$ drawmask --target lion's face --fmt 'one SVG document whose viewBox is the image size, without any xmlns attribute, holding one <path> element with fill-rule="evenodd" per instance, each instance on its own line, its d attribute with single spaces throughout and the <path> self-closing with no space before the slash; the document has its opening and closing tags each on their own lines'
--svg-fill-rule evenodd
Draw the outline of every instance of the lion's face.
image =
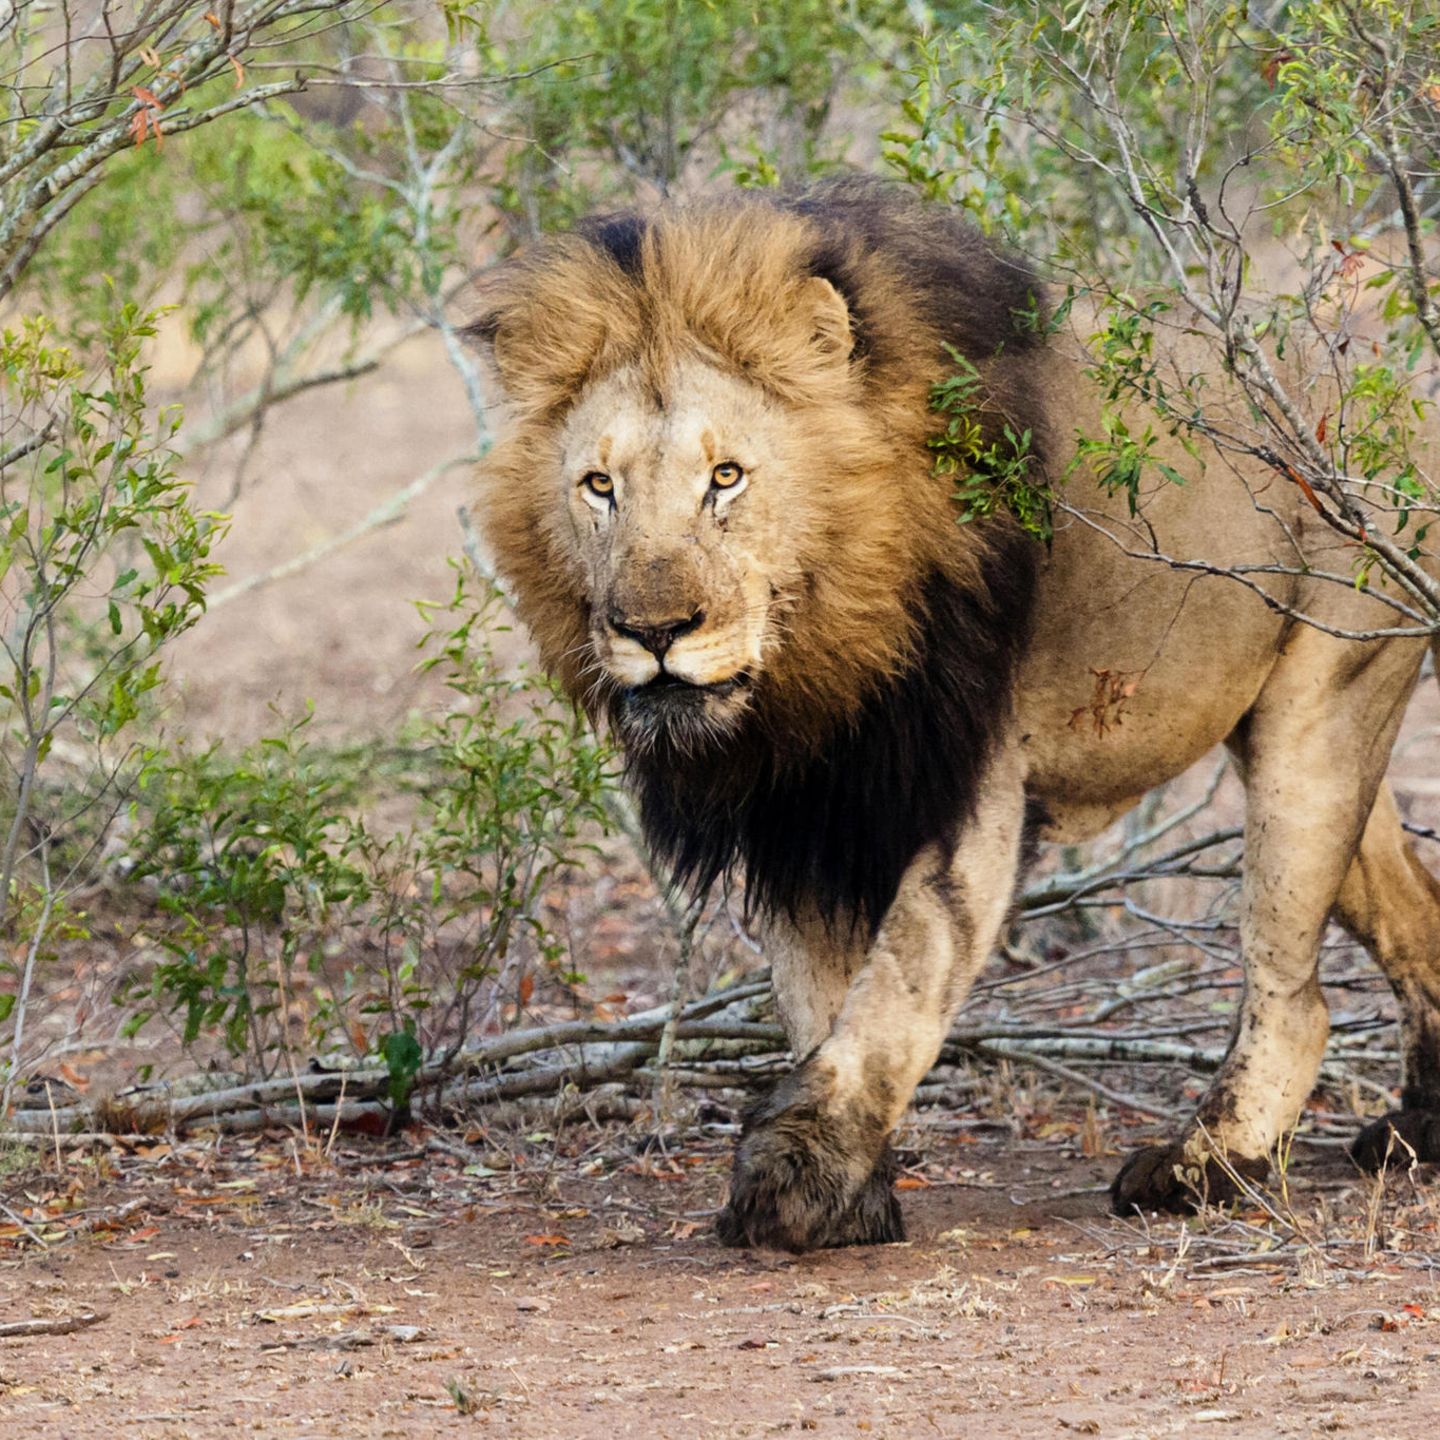
<svg viewBox="0 0 1440 1440">
<path fill-rule="evenodd" d="M 805 576 L 798 538 L 808 532 L 807 502 L 793 480 L 804 468 L 784 406 L 747 380 L 696 358 L 678 363 L 663 394 L 632 367 L 592 383 L 567 418 L 559 438 L 559 481 L 588 596 L 594 684 L 610 690 L 626 745 L 647 747 L 663 736 L 685 751 L 732 731 L 748 707 L 768 660 L 783 640 L 783 617 Z"/>
<path fill-rule="evenodd" d="M 628 269 L 583 236 L 556 237 L 491 280 L 486 315 L 474 332 L 487 343 L 506 409 L 481 471 L 485 536 L 544 662 L 592 716 L 609 718 L 632 759 L 750 753 L 745 741 L 787 735 L 790 753 L 821 746 L 916 656 L 918 606 L 927 577 L 940 565 L 959 574 L 970 561 L 952 554 L 953 521 L 947 487 L 930 483 L 927 397 L 937 345 L 927 331 L 881 334 L 879 297 L 868 303 L 862 347 L 847 298 L 828 279 L 808 272 L 819 239 L 810 222 L 774 209 L 683 213 L 652 229 Z"/>
</svg>

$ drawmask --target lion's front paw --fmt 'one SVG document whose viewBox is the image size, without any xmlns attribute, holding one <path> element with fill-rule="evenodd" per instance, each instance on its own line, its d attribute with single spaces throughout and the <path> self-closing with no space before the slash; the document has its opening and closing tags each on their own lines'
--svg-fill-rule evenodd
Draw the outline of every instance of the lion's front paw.
<svg viewBox="0 0 1440 1440">
<path fill-rule="evenodd" d="M 862 1188 L 860 1194 L 826 1243 L 830 1246 L 870 1245 L 902 1242 L 906 1237 L 905 1226 L 898 1196 L 894 1187 L 896 1169 L 888 1144 L 880 1160 Z"/>
<path fill-rule="evenodd" d="M 1352 1145 L 1350 1155 L 1362 1169 L 1373 1172 L 1386 1168 L 1404 1169 L 1414 1162 L 1440 1162 L 1440 1112 L 1420 1109 L 1403 1109 L 1382 1117 L 1363 1128 Z"/>
<path fill-rule="evenodd" d="M 1112 1212 L 1125 1217 L 1138 1210 L 1182 1214 L 1194 1213 L 1202 1203 L 1225 1205 L 1238 1198 L 1241 1192 L 1231 1171 L 1248 1180 L 1262 1181 L 1269 1171 L 1268 1161 L 1231 1156 L 1224 1166 L 1212 1156 L 1199 1163 L 1186 1156 L 1183 1142 L 1144 1147 L 1131 1155 L 1114 1179 L 1110 1192 Z"/>
<path fill-rule="evenodd" d="M 905 1239 L 903 1219 L 893 1185 L 893 1167 L 883 1162 L 861 1185 L 859 1193 L 846 1203 L 844 1186 L 808 1155 L 779 1155 L 771 1147 L 761 1163 L 736 1161 L 730 1200 L 716 1219 L 717 1234 L 722 1243 L 731 1247 L 756 1246 L 802 1253 L 815 1249 L 890 1243 Z"/>
<path fill-rule="evenodd" d="M 890 1243 L 904 1238 L 903 1221 L 893 1187 L 894 1164 L 882 1133 L 860 1116 L 835 1116 L 819 1104 L 823 1087 L 812 1067 L 802 1066 L 749 1116 L 736 1154 L 729 1201 L 717 1219 L 717 1236 L 727 1246 L 760 1246 L 797 1252 L 848 1245 Z"/>
</svg>

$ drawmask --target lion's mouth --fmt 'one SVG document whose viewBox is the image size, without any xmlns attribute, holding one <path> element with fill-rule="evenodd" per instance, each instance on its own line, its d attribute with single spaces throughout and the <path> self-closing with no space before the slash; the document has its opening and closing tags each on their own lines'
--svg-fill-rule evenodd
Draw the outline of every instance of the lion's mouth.
<svg viewBox="0 0 1440 1440">
<path fill-rule="evenodd" d="M 645 684 L 621 691 L 617 716 L 626 746 L 644 752 L 663 738 L 683 752 L 697 752 L 729 735 L 747 709 L 754 678 L 747 672 L 740 672 L 724 680 L 706 684 L 693 683 L 664 670 Z"/>
<path fill-rule="evenodd" d="M 633 697 L 658 699 L 665 704 L 671 699 L 679 699 L 682 703 L 702 701 L 708 698 L 722 699 L 749 688 L 752 683 L 750 675 L 743 671 L 725 680 L 706 684 L 692 682 L 664 670 L 642 686 L 632 688 L 630 693 Z"/>
</svg>

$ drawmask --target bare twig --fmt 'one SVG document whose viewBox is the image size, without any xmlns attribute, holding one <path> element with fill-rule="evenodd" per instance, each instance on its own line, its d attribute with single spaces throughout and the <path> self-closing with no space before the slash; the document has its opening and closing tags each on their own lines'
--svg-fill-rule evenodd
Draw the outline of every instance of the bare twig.
<svg viewBox="0 0 1440 1440">
<path fill-rule="evenodd" d="M 108 1312 L 93 1311 L 69 1316 L 38 1318 L 7 1322 L 0 1322 L 0 1340 L 71 1334 L 102 1322 L 108 1318 Z"/>
<path fill-rule="evenodd" d="M 408 506 L 441 478 L 460 466 L 474 463 L 476 457 L 467 454 L 450 458 L 432 467 L 374 508 L 355 525 L 271 569 L 248 577 L 218 591 L 209 598 L 207 609 L 214 610 L 246 594 L 297 574 L 376 530 L 401 518 Z"/>
</svg>

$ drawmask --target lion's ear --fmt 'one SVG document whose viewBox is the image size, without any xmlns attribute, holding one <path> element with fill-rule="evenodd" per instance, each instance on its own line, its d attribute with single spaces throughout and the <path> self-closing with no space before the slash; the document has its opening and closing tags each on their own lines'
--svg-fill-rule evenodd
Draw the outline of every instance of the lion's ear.
<svg viewBox="0 0 1440 1440">
<path fill-rule="evenodd" d="M 604 342 L 604 328 L 586 323 L 588 316 L 564 316 L 558 308 L 522 305 L 497 307 L 464 327 L 463 336 L 489 357 L 505 396 L 522 405 L 546 405 L 580 385 L 594 363 Z"/>
<path fill-rule="evenodd" d="M 502 265 L 479 289 L 480 315 L 464 328 L 464 336 L 488 354 L 507 399 L 524 407 L 546 407 L 575 394 L 595 367 L 637 341 L 640 325 L 634 291 L 611 263 L 601 264 L 593 248 L 570 237 L 561 237 L 538 248 L 534 254 Z"/>
<path fill-rule="evenodd" d="M 530 316 L 496 310 L 467 326 L 464 333 L 489 359 L 505 396 L 522 404 L 545 401 L 551 393 L 565 389 L 577 370 L 582 372 L 594 348 L 586 345 L 579 356 L 572 353 L 575 347 L 564 342 L 575 338 L 556 336 L 547 324 L 533 325 Z"/>
<path fill-rule="evenodd" d="M 849 308 L 845 299 L 831 282 L 819 276 L 811 276 L 803 282 L 802 305 L 812 325 L 811 346 L 824 358 L 842 362 L 848 361 L 854 349 L 854 339 Z"/>
<path fill-rule="evenodd" d="M 769 287 L 747 305 L 734 307 L 723 319 L 727 329 L 716 349 L 739 363 L 741 370 L 781 393 L 812 401 L 831 392 L 849 374 L 855 339 L 849 308 L 841 292 L 824 277 L 790 275 Z"/>
<path fill-rule="evenodd" d="M 490 309 L 459 327 L 457 332 L 462 341 L 494 360 L 494 349 L 500 326 L 500 316 L 496 310 Z"/>
<path fill-rule="evenodd" d="M 513 394 L 515 387 L 511 377 L 519 378 L 515 367 L 508 362 L 507 355 L 511 348 L 509 336 L 504 337 L 505 307 L 496 297 L 490 295 L 488 305 L 479 315 L 462 326 L 458 332 L 462 340 L 478 351 L 490 362 L 504 390 Z"/>
</svg>

